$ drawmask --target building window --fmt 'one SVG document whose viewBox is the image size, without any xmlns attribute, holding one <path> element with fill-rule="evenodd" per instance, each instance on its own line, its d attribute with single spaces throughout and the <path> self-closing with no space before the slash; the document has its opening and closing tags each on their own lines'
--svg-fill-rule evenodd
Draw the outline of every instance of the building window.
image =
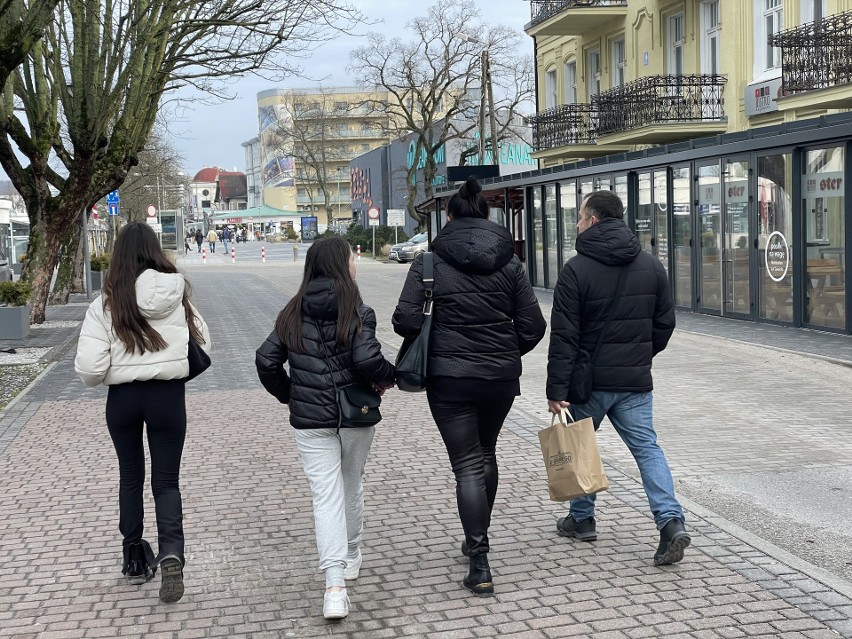
<svg viewBox="0 0 852 639">
<path fill-rule="evenodd" d="M 720 73 L 720 37 L 721 27 L 719 17 L 719 0 L 710 0 L 702 3 L 701 8 L 702 32 L 702 73 L 706 74 L 715 75 Z"/>
<path fill-rule="evenodd" d="M 612 86 L 615 87 L 623 86 L 625 83 L 626 63 L 625 46 L 625 39 L 619 39 L 612 42 Z"/>
<path fill-rule="evenodd" d="M 575 104 L 577 100 L 576 73 L 576 62 L 573 61 L 565 63 L 563 68 L 564 76 L 564 80 L 565 104 Z"/>
<path fill-rule="evenodd" d="M 765 48 L 764 69 L 780 68 L 781 64 L 781 49 L 778 47 L 773 47 L 769 45 L 769 38 L 773 35 L 783 30 L 783 0 L 763 0 L 763 25 L 764 31 L 761 38 Z"/>
<path fill-rule="evenodd" d="M 685 30 L 684 27 L 684 14 L 680 13 L 670 17 L 668 21 L 668 69 L 670 74 L 675 75 L 683 75 L 684 61 Z"/>
<path fill-rule="evenodd" d="M 546 72 L 545 77 L 545 108 L 548 109 L 556 107 L 557 103 L 557 85 L 556 70 L 552 69 Z"/>
<path fill-rule="evenodd" d="M 592 102 L 591 98 L 601 92 L 601 61 L 600 50 L 596 48 L 587 51 L 587 83 L 589 102 Z"/>
<path fill-rule="evenodd" d="M 818 22 L 825 18 L 827 13 L 826 11 L 825 0 L 801 0 L 801 23 L 804 24 L 812 22 Z"/>
</svg>

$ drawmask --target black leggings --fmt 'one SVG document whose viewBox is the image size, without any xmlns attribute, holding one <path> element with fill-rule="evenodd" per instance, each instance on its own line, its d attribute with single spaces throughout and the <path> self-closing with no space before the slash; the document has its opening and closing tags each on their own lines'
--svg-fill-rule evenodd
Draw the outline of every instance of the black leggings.
<svg viewBox="0 0 852 639">
<path fill-rule="evenodd" d="M 179 488 L 179 471 L 186 431 L 185 385 L 184 380 L 148 380 L 110 386 L 106 406 L 106 421 L 118 458 L 120 473 L 119 503 L 120 509 L 119 527 L 125 547 L 141 540 L 143 536 L 145 463 L 143 437 L 143 423 L 147 425 L 147 433 L 151 462 L 151 485 L 154 498 L 158 531 L 159 556 L 174 555 L 184 562 L 184 537 L 182 523 L 182 503 Z"/>
<path fill-rule="evenodd" d="M 431 412 L 445 444 L 455 477 L 459 515 L 471 556 L 489 552 L 488 530 L 498 485 L 498 469 L 496 457 L 496 443 L 504 421 L 514 401 L 514 394 L 493 391 L 488 382 L 482 381 L 479 392 L 449 395 L 427 387 L 427 397 Z M 505 388 L 505 384 L 499 383 L 495 386 Z"/>
</svg>

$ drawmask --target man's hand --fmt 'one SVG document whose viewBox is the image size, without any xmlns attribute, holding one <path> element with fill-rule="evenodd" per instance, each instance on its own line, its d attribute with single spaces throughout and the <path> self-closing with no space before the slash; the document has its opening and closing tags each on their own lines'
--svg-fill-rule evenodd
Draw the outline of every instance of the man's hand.
<svg viewBox="0 0 852 639">
<path fill-rule="evenodd" d="M 555 415 L 559 415 L 563 409 L 567 409 L 570 405 L 568 401 L 560 401 L 548 400 L 548 408 L 549 412 Z"/>
</svg>

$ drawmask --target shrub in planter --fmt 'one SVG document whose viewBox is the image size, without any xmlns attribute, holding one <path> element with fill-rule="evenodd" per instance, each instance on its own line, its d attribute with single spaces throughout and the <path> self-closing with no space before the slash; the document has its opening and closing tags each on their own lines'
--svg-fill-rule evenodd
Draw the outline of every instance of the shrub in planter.
<svg viewBox="0 0 852 639">
<path fill-rule="evenodd" d="M 0 303 L 7 305 L 0 308 L 0 339 L 21 339 L 29 335 L 29 323 L 30 309 L 27 303 L 32 293 L 31 283 L 22 281 L 0 283 Z"/>
<path fill-rule="evenodd" d="M 100 290 L 103 286 L 103 284 L 105 273 L 109 266 L 109 255 L 105 254 L 98 256 L 93 254 L 90 259 L 92 280 L 92 290 Z"/>
</svg>

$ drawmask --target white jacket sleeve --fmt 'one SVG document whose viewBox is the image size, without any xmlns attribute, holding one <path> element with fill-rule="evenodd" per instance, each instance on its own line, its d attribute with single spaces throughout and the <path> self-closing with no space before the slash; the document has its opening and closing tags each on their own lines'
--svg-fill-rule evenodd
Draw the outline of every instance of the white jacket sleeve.
<svg viewBox="0 0 852 639">
<path fill-rule="evenodd" d="M 87 386 L 95 386 L 103 382 L 111 362 L 111 357 L 109 333 L 102 314 L 96 307 L 102 303 L 100 298 L 89 307 L 81 329 L 75 361 L 75 370 Z"/>
</svg>

